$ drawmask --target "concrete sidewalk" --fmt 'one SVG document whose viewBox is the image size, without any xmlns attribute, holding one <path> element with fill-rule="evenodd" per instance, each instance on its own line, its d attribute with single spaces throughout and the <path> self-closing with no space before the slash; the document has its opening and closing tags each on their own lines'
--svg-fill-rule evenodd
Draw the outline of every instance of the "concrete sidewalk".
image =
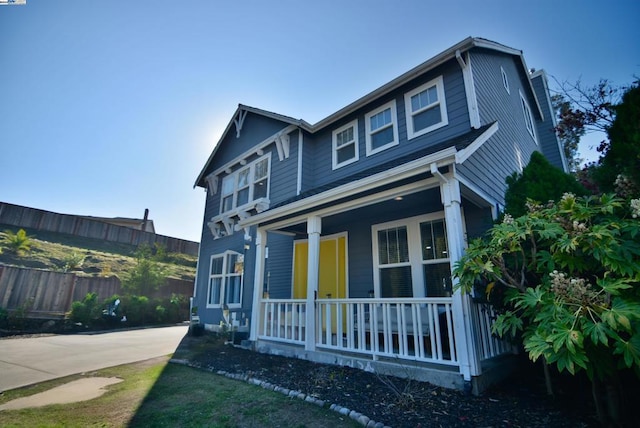
<svg viewBox="0 0 640 428">
<path fill-rule="evenodd" d="M 32 338 L 0 340 L 0 392 L 69 375 L 140 361 L 173 353 L 187 332 L 188 326 L 180 326 L 91 334 L 60 335 Z"/>
</svg>

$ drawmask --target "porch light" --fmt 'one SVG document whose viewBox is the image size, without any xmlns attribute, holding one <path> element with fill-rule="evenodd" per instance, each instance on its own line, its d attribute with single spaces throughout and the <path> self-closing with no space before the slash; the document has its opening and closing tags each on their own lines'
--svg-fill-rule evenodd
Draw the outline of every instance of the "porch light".
<svg viewBox="0 0 640 428">
<path fill-rule="evenodd" d="M 393 199 L 396 201 L 402 201 L 403 199 L 403 197 L 402 196 L 398 196 Z"/>
</svg>

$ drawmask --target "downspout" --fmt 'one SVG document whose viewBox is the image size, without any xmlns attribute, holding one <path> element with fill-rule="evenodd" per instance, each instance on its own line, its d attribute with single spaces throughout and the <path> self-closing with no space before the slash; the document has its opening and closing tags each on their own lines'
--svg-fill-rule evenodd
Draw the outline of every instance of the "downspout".
<svg viewBox="0 0 640 428">
<path fill-rule="evenodd" d="M 480 375 L 480 368 L 473 338 L 469 296 L 463 293 L 458 289 L 453 293 L 452 301 L 455 337 L 461 339 L 455 341 L 460 365 L 460 371 L 466 383 L 471 381 L 473 376 Z M 430 165 L 430 173 L 440 181 L 441 198 L 444 208 L 450 263 L 452 270 L 454 263 L 461 259 L 464 245 L 461 236 L 463 232 L 462 222 L 460 186 L 456 177 L 447 178 L 439 171 L 437 163 L 433 161 Z M 455 288 L 457 281 L 452 277 L 452 284 Z M 470 383 L 468 388 L 473 388 Z"/>
</svg>

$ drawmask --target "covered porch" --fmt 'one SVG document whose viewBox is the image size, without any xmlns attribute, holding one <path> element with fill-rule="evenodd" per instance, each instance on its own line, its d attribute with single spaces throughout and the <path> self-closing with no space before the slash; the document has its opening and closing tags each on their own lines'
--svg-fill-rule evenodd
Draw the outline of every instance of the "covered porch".
<svg viewBox="0 0 640 428">
<path fill-rule="evenodd" d="M 339 189 L 321 198 L 303 198 L 298 206 L 282 212 L 267 212 L 252 218 L 250 226 L 257 226 L 255 242 L 256 254 L 253 303 L 250 338 L 256 350 L 360 368 L 401 376 L 408 366 L 416 378 L 444 386 L 462 389 L 483 374 L 484 362 L 509 352 L 512 348 L 491 335 L 490 328 L 495 315 L 489 305 L 472 301 L 471 297 L 454 290 L 455 282 L 451 276 L 452 265 L 462 256 L 468 228 L 481 228 L 480 214 L 491 217 L 492 205 L 457 179 L 454 166 L 433 162 L 416 169 L 415 173 L 407 176 L 391 175 L 384 181 L 373 181 L 370 189 L 365 185 Z M 277 251 L 281 246 L 289 251 Z"/>
</svg>

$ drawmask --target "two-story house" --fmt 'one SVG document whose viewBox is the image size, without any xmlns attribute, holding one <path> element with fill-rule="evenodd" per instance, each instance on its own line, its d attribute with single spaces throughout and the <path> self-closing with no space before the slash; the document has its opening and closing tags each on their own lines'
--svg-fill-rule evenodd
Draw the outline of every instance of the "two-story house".
<svg viewBox="0 0 640 428">
<path fill-rule="evenodd" d="M 506 176 L 522 170 L 533 151 L 541 151 L 552 163 L 566 170 L 566 164 L 554 129 L 554 120 L 544 73 L 528 71 L 521 51 L 485 39 L 468 38 L 315 124 L 240 104 L 194 185 L 208 189 L 194 297 L 200 319 L 208 330 L 216 330 L 223 320 L 246 332 L 255 350 L 399 374 L 401 365 L 411 364 L 419 378 L 444 386 L 482 388 L 495 358 L 511 349 L 490 335 L 491 308 L 454 289 L 450 270 L 463 253 L 468 240 L 485 232 L 502 209 Z"/>
</svg>

